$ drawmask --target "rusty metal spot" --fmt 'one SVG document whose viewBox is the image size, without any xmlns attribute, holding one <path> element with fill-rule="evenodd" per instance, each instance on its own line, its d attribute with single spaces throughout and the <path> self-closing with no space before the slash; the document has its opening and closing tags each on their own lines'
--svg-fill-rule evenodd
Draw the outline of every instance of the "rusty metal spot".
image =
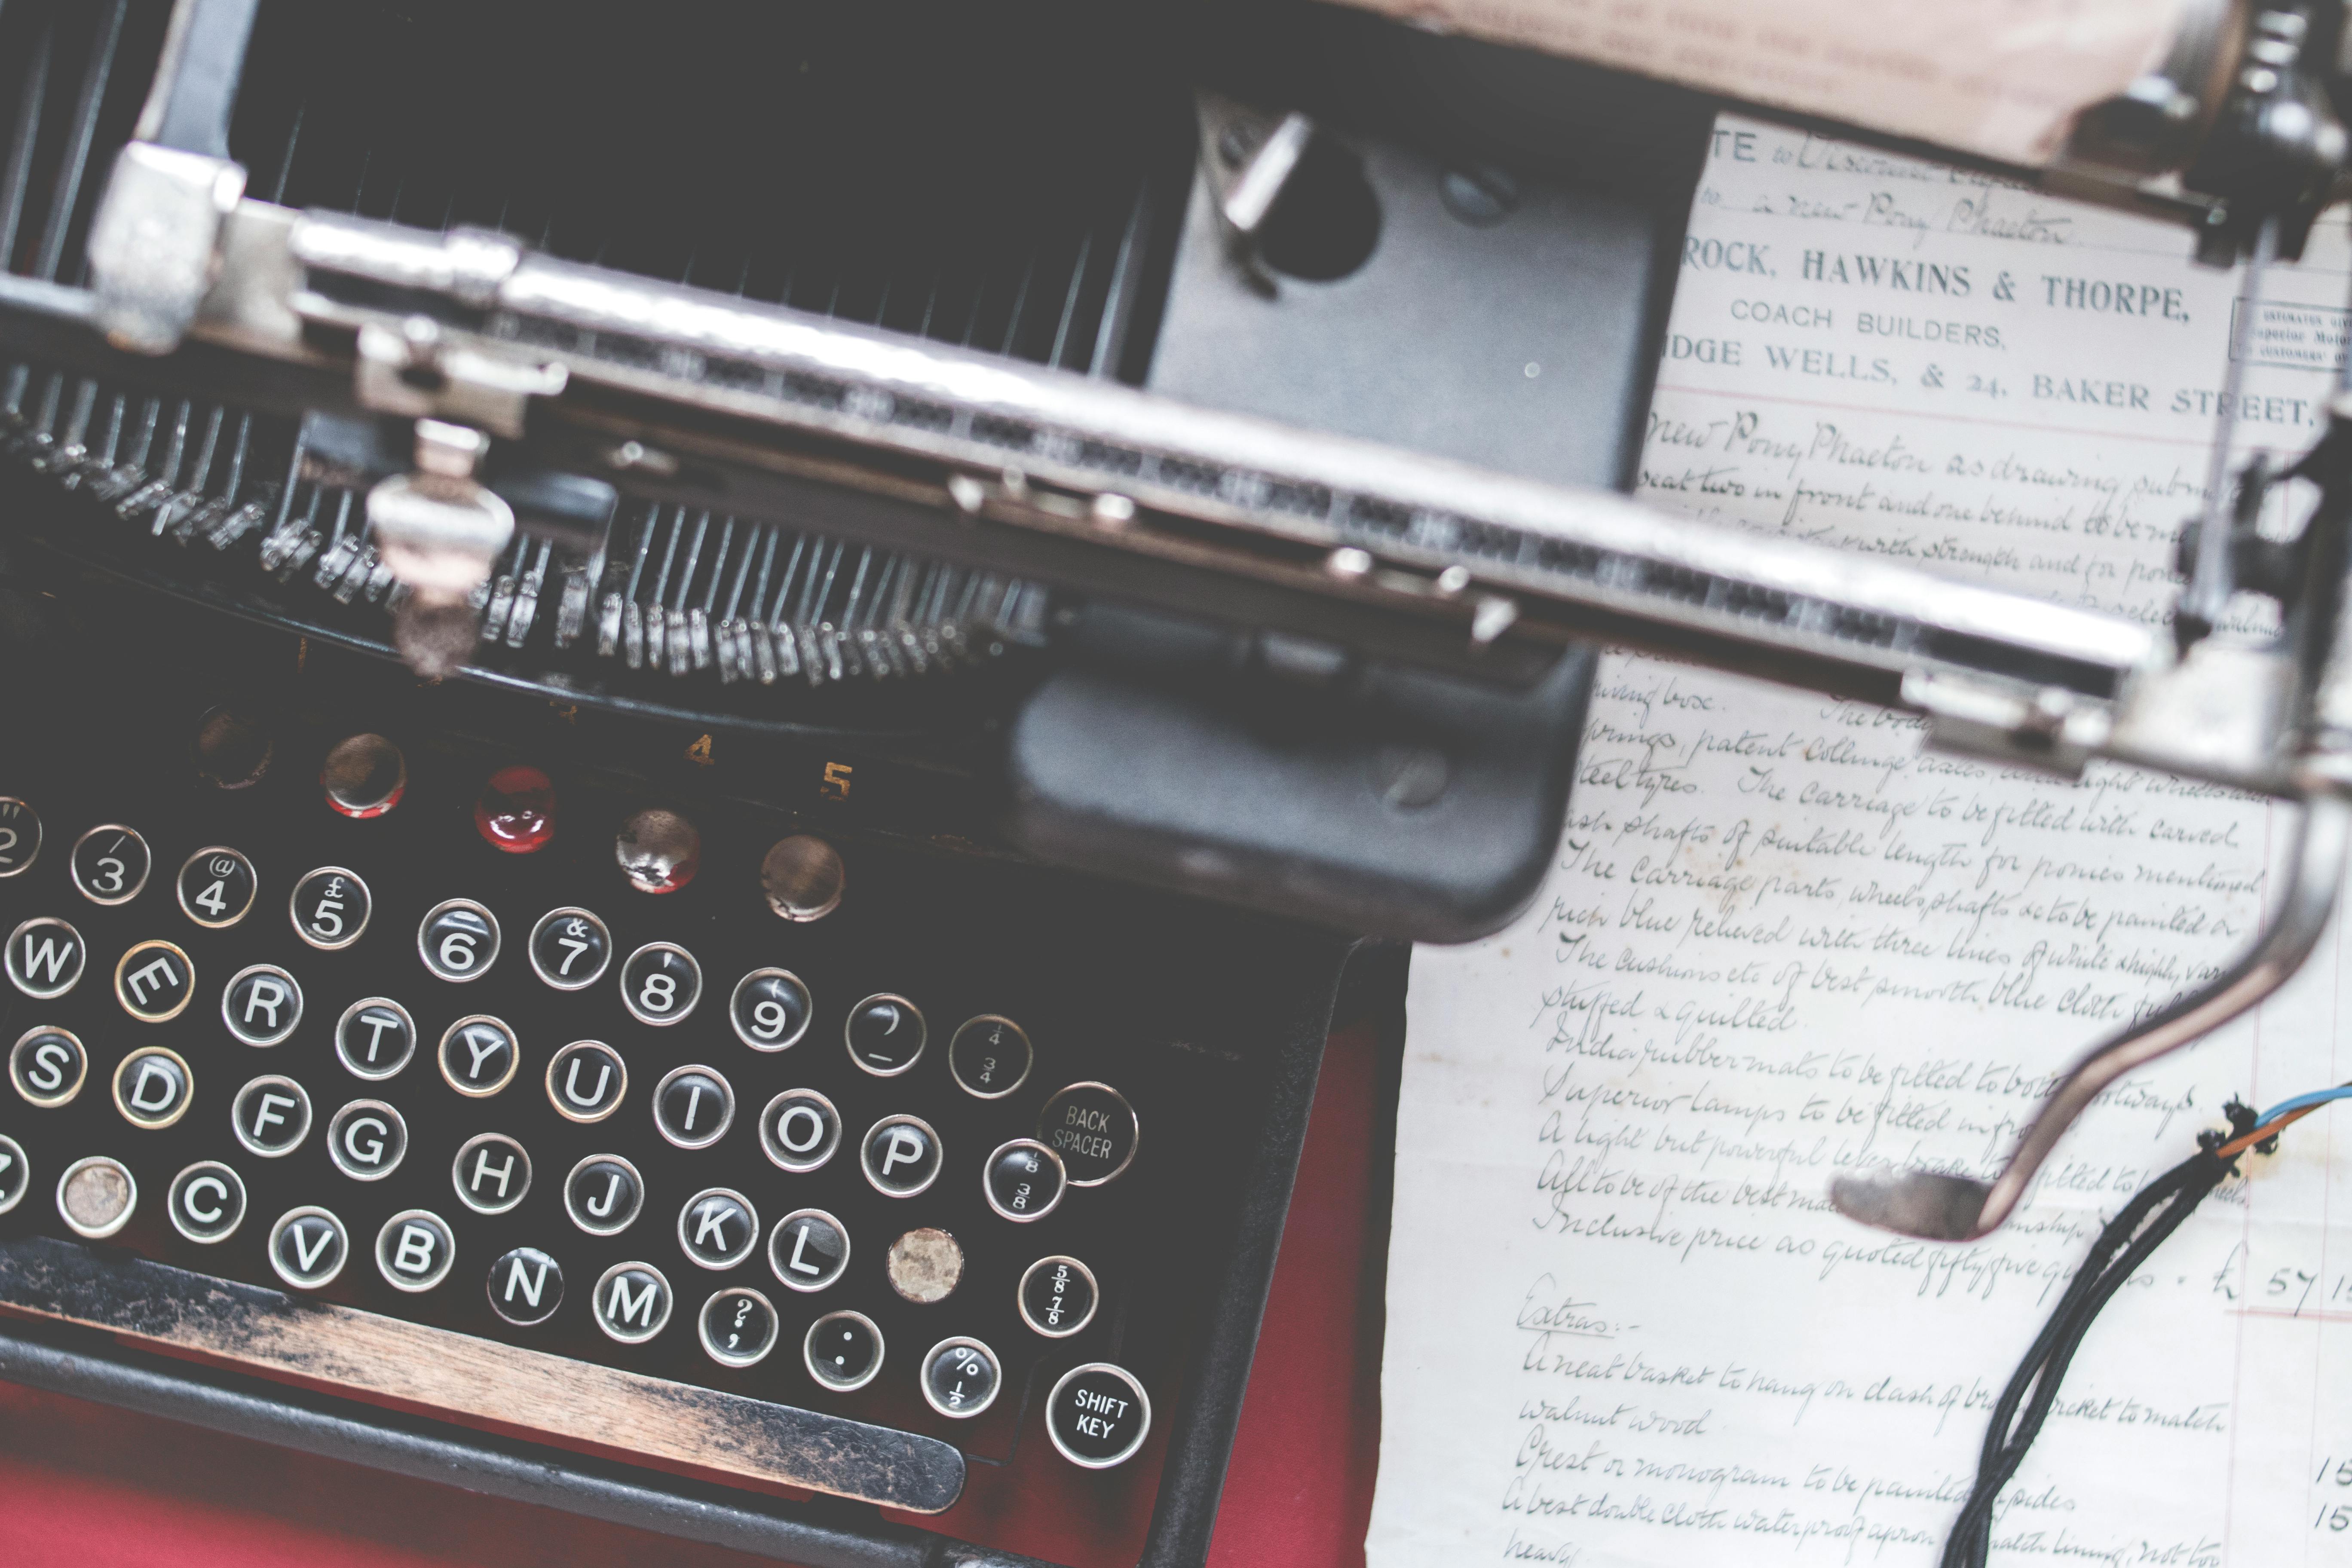
<svg viewBox="0 0 2352 1568">
<path fill-rule="evenodd" d="M 906 1300 L 920 1304 L 938 1302 L 951 1293 L 961 1279 L 964 1262 L 962 1250 L 951 1234 L 935 1227 L 921 1227 L 904 1234 L 890 1245 L 886 1267 L 892 1288 Z"/>
<path fill-rule="evenodd" d="M 79 1166 L 67 1176 L 58 1198 L 68 1220 L 86 1234 L 105 1235 L 116 1228 L 131 1205 L 132 1191 L 128 1176 L 120 1166 L 110 1161 L 94 1161 Z"/>
</svg>

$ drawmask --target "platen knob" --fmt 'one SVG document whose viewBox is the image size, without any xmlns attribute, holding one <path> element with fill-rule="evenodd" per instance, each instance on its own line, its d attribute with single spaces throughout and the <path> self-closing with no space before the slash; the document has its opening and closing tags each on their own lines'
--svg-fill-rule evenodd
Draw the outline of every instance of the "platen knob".
<svg viewBox="0 0 2352 1568">
<path fill-rule="evenodd" d="M 633 816 L 622 826 L 615 837 L 615 859 L 635 889 L 650 893 L 669 893 L 683 888 L 695 877 L 699 866 L 699 834 L 691 823 L 675 812 L 650 807 Z"/>
<path fill-rule="evenodd" d="M 330 806 L 344 816 L 363 819 L 383 816 L 399 804 L 408 781 L 402 750 L 386 737 L 373 733 L 361 733 L 339 742 L 328 753 L 320 773 L 320 783 Z"/>
<path fill-rule="evenodd" d="M 226 707 L 214 707 L 203 714 L 191 742 L 191 755 L 197 775 L 205 784 L 225 790 L 241 789 L 258 782 L 265 774 L 274 756 L 274 746 L 268 732 L 252 717 Z"/>
<path fill-rule="evenodd" d="M 812 835 L 794 835 L 777 841 L 762 859 L 761 873 L 762 890 L 769 907 L 779 917 L 795 922 L 811 922 L 827 916 L 840 904 L 845 887 L 845 870 L 839 853 L 827 842 Z"/>
</svg>

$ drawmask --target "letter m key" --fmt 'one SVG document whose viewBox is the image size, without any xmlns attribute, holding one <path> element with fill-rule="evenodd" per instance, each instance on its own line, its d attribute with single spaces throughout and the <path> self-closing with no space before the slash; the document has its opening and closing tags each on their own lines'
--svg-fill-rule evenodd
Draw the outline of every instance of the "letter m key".
<svg viewBox="0 0 2352 1568">
<path fill-rule="evenodd" d="M 623 1274 L 615 1277 L 609 1294 L 606 1311 L 607 1320 L 615 1323 L 626 1323 L 634 1320 L 646 1328 L 651 1329 L 657 1289 L 651 1279 L 643 1280 L 641 1292 L 633 1294 L 630 1289 L 630 1276 Z"/>
</svg>

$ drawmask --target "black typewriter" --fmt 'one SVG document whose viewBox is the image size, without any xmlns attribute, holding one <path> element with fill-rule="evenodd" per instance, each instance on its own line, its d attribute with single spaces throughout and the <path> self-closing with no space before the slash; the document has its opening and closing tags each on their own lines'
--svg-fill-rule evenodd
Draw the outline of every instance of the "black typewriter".
<svg viewBox="0 0 2352 1568">
<path fill-rule="evenodd" d="M 1591 656 L 1477 636 L 1486 660 L 1388 658 L 1261 615 L 1246 584 L 1090 574 L 950 522 L 918 533 L 756 485 L 631 436 L 570 455 L 494 439 L 474 475 L 516 522 L 459 593 L 431 598 L 381 522 L 388 475 L 467 432 L 386 405 L 449 390 L 422 359 L 392 367 L 370 401 L 258 384 L 195 350 L 156 360 L 17 336 L 0 345 L 0 1376 L 811 1563 L 1200 1563 L 1206 1552 L 1325 1035 L 1351 952 L 1397 978 L 1404 937 L 1463 938 L 1507 919 L 1543 872 L 1570 777 Z M 1311 8 L 685 5 L 652 11 L 431 0 L 37 0 L 0 9 L 0 291 L 28 300 L 87 282 L 107 173 L 127 143 L 233 161 L 248 198 L 439 237 L 506 236 L 544 258 L 835 322 L 1065 374 L 1571 482 L 1625 485 L 1707 113 L 1695 100 L 1626 96 L 1591 72 Z M 1295 161 L 1278 202 L 1236 230 L 1233 186 L 1270 144 Z M 832 414 L 930 419 L 905 393 L 884 409 L 809 376 L 775 384 Z M 1233 487 L 1160 456 L 1138 481 Z M 941 438 L 1033 440 L 941 415 Z M 352 281 L 334 308 L 374 310 L 383 287 Z"/>
</svg>

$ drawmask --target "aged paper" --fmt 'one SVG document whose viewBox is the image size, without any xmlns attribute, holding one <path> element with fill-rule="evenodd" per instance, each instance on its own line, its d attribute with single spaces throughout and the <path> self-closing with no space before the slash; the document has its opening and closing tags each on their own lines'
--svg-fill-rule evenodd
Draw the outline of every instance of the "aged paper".
<svg viewBox="0 0 2352 1568">
<path fill-rule="evenodd" d="M 1879 1161 L 1990 1173 L 2060 1067 L 2095 1037 L 2220 966 L 2255 931 L 2292 810 L 2119 767 L 2054 782 L 1924 752 L 1908 719 L 1646 659 L 1605 660 L 1557 869 L 1529 915 L 1486 942 L 1415 954 L 1398 1148 L 1374 1568 L 1488 1562 L 1602 1565 L 1930 1564 L 1972 1478 L 1990 1406 L 2102 1220 L 2152 1174 L 2185 1157 L 2232 1094 L 2263 1104 L 2352 1074 L 2337 1039 L 2341 931 L 2261 1013 L 2113 1088 L 2052 1160 L 2018 1218 L 1978 1245 L 1918 1244 L 1853 1226 L 1825 1205 L 1832 1173 Z M 2200 501 L 2236 283 L 2189 265 L 2176 232 L 1793 132 L 1726 120 L 1696 206 L 1642 473 L 1647 498 L 1754 531 L 1807 538 L 2158 622 L 2172 599 L 2171 541 Z M 2002 1500 L 1996 1563 L 2352 1564 L 2352 1156 L 2340 1110 L 2312 1119 L 2201 1209 L 2098 1321 L 2040 1444 Z M 2345 338 L 2343 238 L 2337 227 L 2274 279 L 2252 339 L 2242 441 L 2292 452 L 2310 439 Z"/>
<path fill-rule="evenodd" d="M 1425 27 L 1533 47 L 1766 106 L 1845 121 L 2020 165 L 2039 167 L 2053 159 L 2080 110 L 2120 94 L 2138 77 L 2162 65 L 2180 21 L 2180 0 L 1906 0 L 1890 5 L 1852 0 L 1349 0 Z"/>
</svg>

